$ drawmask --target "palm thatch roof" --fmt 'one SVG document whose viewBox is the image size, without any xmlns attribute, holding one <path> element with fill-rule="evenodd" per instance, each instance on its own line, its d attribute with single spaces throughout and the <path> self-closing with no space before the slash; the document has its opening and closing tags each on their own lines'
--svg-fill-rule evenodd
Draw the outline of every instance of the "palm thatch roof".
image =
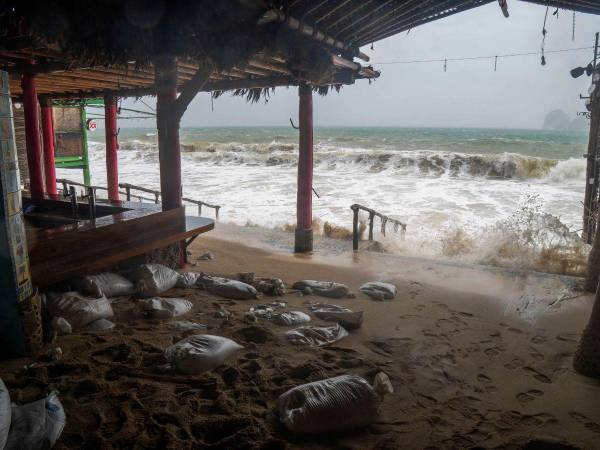
<svg viewBox="0 0 600 450">
<path fill-rule="evenodd" d="M 326 91 L 325 87 L 353 83 L 356 79 L 377 77 L 380 73 L 354 59 L 368 61 L 368 57 L 359 51 L 361 46 L 409 29 L 495 0 L 163 0 L 0 0 L 0 69 L 11 72 L 11 92 L 16 96 L 21 94 L 20 75 L 29 72 L 37 74 L 38 93 L 56 97 L 91 97 L 109 93 L 125 96 L 140 96 L 154 93 L 153 60 L 162 54 L 176 55 L 178 62 L 178 87 L 188 83 L 200 67 L 208 61 L 215 68 L 201 90 L 217 92 L 231 90 L 250 95 L 254 100 L 258 90 L 307 82 Z M 598 2 L 586 0 L 529 1 L 600 14 Z"/>
</svg>

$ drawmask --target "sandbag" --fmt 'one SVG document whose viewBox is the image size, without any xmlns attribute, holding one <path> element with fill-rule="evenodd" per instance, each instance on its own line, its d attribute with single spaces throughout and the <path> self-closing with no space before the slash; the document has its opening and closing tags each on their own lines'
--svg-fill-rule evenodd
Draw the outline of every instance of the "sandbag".
<svg viewBox="0 0 600 450">
<path fill-rule="evenodd" d="M 280 313 L 274 314 L 271 317 L 271 321 L 278 325 L 285 326 L 298 325 L 304 323 L 310 322 L 310 316 L 304 312 L 298 311 L 288 311 Z"/>
<path fill-rule="evenodd" d="M 225 360 L 244 347 L 231 340 L 224 337 L 205 334 L 199 334 L 188 337 L 165 349 L 164 355 L 167 360 L 176 371 L 187 374 L 197 374 L 214 369 L 224 363 Z"/>
<path fill-rule="evenodd" d="M 175 286 L 179 278 L 179 273 L 161 264 L 143 264 L 136 269 L 132 275 L 132 279 L 136 282 L 136 287 L 138 294 L 142 297 L 150 297 L 157 296 Z"/>
<path fill-rule="evenodd" d="M 342 298 L 347 297 L 350 292 L 350 288 L 344 284 L 325 281 L 303 280 L 295 283 L 294 282 L 293 289 L 304 291 L 308 290 L 316 295 L 332 298 Z"/>
<path fill-rule="evenodd" d="M 80 330 L 93 321 L 100 319 L 112 317 L 114 314 L 110 303 L 106 297 L 92 298 L 85 297 L 77 292 L 67 292 L 47 300 L 47 308 L 51 317 L 62 317 L 69 323 L 74 331 Z"/>
<path fill-rule="evenodd" d="M 4 383 L 0 378 L 0 450 L 4 449 L 8 436 L 10 428 L 11 422 L 11 408 L 10 397 L 9 392 Z"/>
<path fill-rule="evenodd" d="M 219 277 L 215 277 L 207 275 L 201 275 L 198 279 L 197 286 L 201 287 L 214 294 L 222 296 L 227 298 L 239 300 L 244 300 L 257 298 L 258 294 L 257 290 L 252 286 L 246 283 L 240 281 Z"/>
<path fill-rule="evenodd" d="M 169 323 L 168 322 L 168 327 L 176 331 L 182 332 L 200 330 L 206 329 L 208 325 L 189 321 L 174 321 Z"/>
<path fill-rule="evenodd" d="M 360 328 L 363 320 L 363 312 L 354 312 L 347 308 L 332 304 L 315 303 L 317 304 L 311 304 L 310 308 L 315 316 L 322 320 L 329 321 L 334 321 L 340 324 L 347 330 Z"/>
<path fill-rule="evenodd" d="M 297 345 L 320 346 L 326 345 L 340 340 L 348 335 L 348 333 L 343 327 L 338 324 L 334 326 L 328 327 L 306 326 L 295 329 L 287 332 L 286 335 L 290 342 Z"/>
<path fill-rule="evenodd" d="M 103 295 L 108 298 L 129 295 L 135 293 L 135 286 L 131 281 L 118 274 L 106 272 L 98 274 L 83 276 L 77 283 L 78 288 L 83 294 L 95 297 L 100 297 Z"/>
<path fill-rule="evenodd" d="M 368 282 L 364 284 L 360 287 L 360 291 L 372 298 L 380 301 L 387 300 L 395 298 L 397 291 L 396 287 L 393 284 L 375 281 L 373 282 Z"/>
<path fill-rule="evenodd" d="M 182 288 L 191 288 L 195 287 L 197 281 L 200 274 L 192 272 L 187 272 L 185 273 L 179 274 L 175 287 Z"/>
<path fill-rule="evenodd" d="M 115 326 L 114 323 L 106 319 L 100 319 L 90 323 L 90 324 L 86 325 L 85 330 L 87 332 L 99 332 L 112 330 Z"/>
<path fill-rule="evenodd" d="M 174 298 L 168 298 L 154 297 L 152 298 L 139 300 L 138 304 L 141 310 L 150 317 L 164 319 L 176 317 L 187 313 L 192 309 L 193 305 L 190 301 L 184 299 Z"/>
<path fill-rule="evenodd" d="M 64 410 L 58 398 L 57 394 L 54 390 L 45 398 L 22 406 L 12 405 L 12 422 L 5 450 L 35 450 L 48 449 L 54 446 L 61 434 L 66 422 L 66 418 Z"/>
<path fill-rule="evenodd" d="M 287 429 L 292 432 L 310 434 L 351 430 L 369 425 L 375 422 L 378 417 L 381 400 L 374 388 L 364 379 L 355 375 L 343 375 L 336 377 L 318 381 L 298 386 L 286 392 L 279 397 L 277 403 L 277 411 L 281 420 Z"/>
<path fill-rule="evenodd" d="M 59 335 L 64 335 L 72 333 L 72 328 L 70 324 L 67 320 L 62 317 L 54 317 L 51 322 L 51 329 Z"/>
</svg>

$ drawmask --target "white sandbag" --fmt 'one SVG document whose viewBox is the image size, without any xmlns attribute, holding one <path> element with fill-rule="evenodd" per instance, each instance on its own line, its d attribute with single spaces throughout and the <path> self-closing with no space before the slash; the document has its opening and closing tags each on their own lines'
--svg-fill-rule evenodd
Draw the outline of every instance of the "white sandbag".
<svg viewBox="0 0 600 450">
<path fill-rule="evenodd" d="M 164 319 L 176 317 L 187 313 L 192 309 L 193 305 L 190 301 L 184 299 L 174 298 L 168 298 L 154 297 L 152 298 L 139 300 L 138 304 L 142 311 L 149 316 L 155 318 Z"/>
<path fill-rule="evenodd" d="M 192 272 L 187 272 L 179 274 L 175 287 L 182 288 L 191 288 L 195 287 L 197 281 L 200 275 L 200 274 Z"/>
<path fill-rule="evenodd" d="M 314 315 L 322 320 L 336 322 L 343 326 L 347 330 L 360 328 L 363 320 L 363 312 L 354 312 L 347 308 L 332 304 L 315 303 L 310 306 L 310 307 Z"/>
<path fill-rule="evenodd" d="M 112 330 L 115 326 L 114 323 L 106 319 L 101 319 L 94 321 L 89 324 L 85 327 L 85 332 L 99 332 Z"/>
<path fill-rule="evenodd" d="M 109 318 L 113 316 L 113 311 L 110 303 L 106 297 L 92 298 L 85 297 L 77 292 L 67 292 L 47 300 L 47 308 L 51 317 L 62 317 L 69 323 L 74 331 L 80 330 L 93 321 L 104 318 Z"/>
<path fill-rule="evenodd" d="M 214 294 L 222 296 L 227 298 L 239 300 L 255 299 L 258 295 L 258 291 L 252 286 L 246 283 L 240 281 L 219 277 L 215 277 L 206 275 L 202 275 L 198 278 L 197 285 Z"/>
<path fill-rule="evenodd" d="M 173 368 L 177 371 L 188 374 L 197 374 L 214 369 L 224 363 L 225 360 L 244 347 L 225 337 L 203 334 L 199 334 L 188 337 L 165 349 L 164 354 L 165 358 L 170 362 Z"/>
<path fill-rule="evenodd" d="M 290 432 L 307 434 L 333 432 L 352 430 L 369 425 L 375 422 L 378 417 L 381 400 L 374 388 L 364 379 L 355 375 L 344 375 L 298 386 L 286 392 L 279 397 L 277 403 L 277 411 L 283 423 Z"/>
<path fill-rule="evenodd" d="M 11 408 L 10 397 L 9 392 L 4 383 L 0 378 L 0 450 L 4 449 L 8 436 L 10 428 L 11 422 Z"/>
<path fill-rule="evenodd" d="M 308 326 L 302 327 L 286 332 L 286 336 L 291 343 L 298 345 L 321 346 L 329 344 L 340 340 L 349 335 L 348 333 L 343 327 L 338 324 L 334 325 L 336 326 L 326 327 Z"/>
<path fill-rule="evenodd" d="M 58 398 L 57 394 L 54 390 L 45 398 L 22 406 L 12 405 L 12 422 L 5 450 L 39 450 L 52 448 L 60 436 L 66 423 L 66 418 L 64 410 Z"/>
<path fill-rule="evenodd" d="M 332 298 L 342 298 L 347 297 L 350 292 L 349 286 L 339 283 L 325 281 L 305 280 L 294 282 L 293 289 L 304 291 L 307 289 L 316 295 Z"/>
<path fill-rule="evenodd" d="M 161 264 L 143 264 L 136 269 L 132 275 L 132 279 L 136 282 L 137 293 L 143 297 L 151 297 L 159 295 L 175 286 L 179 278 L 179 273 Z"/>
<path fill-rule="evenodd" d="M 393 284 L 376 281 L 372 282 L 368 282 L 364 284 L 360 287 L 360 291 L 364 293 L 370 297 L 376 300 L 389 300 L 395 298 L 397 291 L 396 287 Z"/>
<path fill-rule="evenodd" d="M 285 326 L 297 325 L 309 322 L 311 320 L 309 315 L 303 312 L 299 311 L 288 311 L 280 313 L 273 314 L 271 318 L 272 322 L 278 325 Z"/>
<path fill-rule="evenodd" d="M 51 329 L 59 335 L 64 335 L 72 333 L 72 328 L 70 324 L 67 320 L 62 317 L 53 317 L 51 324 Z"/>
<path fill-rule="evenodd" d="M 86 295 L 97 297 L 104 295 L 108 298 L 129 295 L 135 293 L 135 286 L 131 281 L 118 274 L 106 272 L 98 274 L 83 276 L 78 282 L 78 289 Z"/>
<path fill-rule="evenodd" d="M 174 321 L 168 323 L 168 327 L 176 331 L 182 332 L 199 330 L 203 330 L 207 328 L 208 325 L 189 321 Z"/>
</svg>

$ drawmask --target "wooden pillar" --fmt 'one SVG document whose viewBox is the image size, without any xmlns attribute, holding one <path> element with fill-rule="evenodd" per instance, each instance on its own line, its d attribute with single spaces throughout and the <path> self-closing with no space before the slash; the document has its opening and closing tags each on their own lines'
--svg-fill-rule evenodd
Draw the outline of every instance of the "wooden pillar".
<svg viewBox="0 0 600 450">
<path fill-rule="evenodd" d="M 180 207 L 182 203 L 181 166 L 181 160 L 179 140 L 179 119 L 174 108 L 177 95 L 176 85 L 177 77 L 177 66 L 175 56 L 161 56 L 155 59 L 155 77 L 157 97 L 157 123 L 159 147 L 160 181 L 161 187 L 162 209 L 167 210 Z"/>
<path fill-rule="evenodd" d="M 117 152 L 118 148 L 117 133 L 118 133 L 117 124 L 117 101 L 115 96 L 111 95 L 104 96 L 105 112 L 105 131 L 106 153 L 107 184 L 109 201 L 120 201 L 119 193 L 118 166 L 118 156 Z"/>
<path fill-rule="evenodd" d="M 41 99 L 41 116 L 43 140 L 44 158 L 45 187 L 47 194 L 55 198 L 59 197 L 56 184 L 55 159 L 55 142 L 52 107 L 51 102 L 47 99 Z"/>
<path fill-rule="evenodd" d="M 21 82 L 25 123 L 26 144 L 28 165 L 30 178 L 30 190 L 32 198 L 41 198 L 44 194 L 44 184 L 42 166 L 42 150 L 40 138 L 38 111 L 38 101 L 34 74 L 23 74 Z"/>
<path fill-rule="evenodd" d="M 311 252 L 313 248 L 312 211 L 312 191 L 313 169 L 313 119 L 312 96 L 312 88 L 308 85 L 302 83 L 299 87 L 299 148 L 298 171 L 297 204 L 297 224 L 295 232 L 295 252 L 301 253 L 306 252 Z"/>
</svg>

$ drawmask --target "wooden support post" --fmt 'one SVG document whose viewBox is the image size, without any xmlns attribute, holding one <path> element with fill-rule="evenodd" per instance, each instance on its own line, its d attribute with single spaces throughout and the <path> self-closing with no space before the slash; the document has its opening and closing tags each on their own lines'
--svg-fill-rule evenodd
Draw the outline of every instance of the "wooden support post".
<svg viewBox="0 0 600 450">
<path fill-rule="evenodd" d="M 299 87 L 299 149 L 298 172 L 297 203 L 297 224 L 295 232 L 295 252 L 300 253 L 313 251 L 312 208 L 313 153 L 313 119 L 312 96 L 312 88 L 308 85 L 302 83 Z"/>
<path fill-rule="evenodd" d="M 373 212 L 372 211 L 369 215 L 369 238 L 368 236 L 369 241 L 373 241 L 374 235 L 373 237 L 374 218 L 375 216 Z"/>
<path fill-rule="evenodd" d="M 56 183 L 55 158 L 55 147 L 52 106 L 51 102 L 47 99 L 41 99 L 41 114 L 43 141 L 44 157 L 45 186 L 47 194 L 54 198 L 58 198 L 58 193 Z"/>
<path fill-rule="evenodd" d="M 38 109 L 38 101 L 34 75 L 30 74 L 23 74 L 21 82 L 24 114 L 25 122 L 25 130 L 27 157 L 30 179 L 30 190 L 32 198 L 41 198 L 44 194 L 44 184 L 42 166 L 42 151 L 40 137 Z"/>
<path fill-rule="evenodd" d="M 354 204 L 351 208 L 353 211 L 353 251 L 356 251 L 355 252 L 359 250 L 359 208 L 355 205 Z"/>
<path fill-rule="evenodd" d="M 182 203 L 181 168 L 181 160 L 179 140 L 179 125 L 180 117 L 175 111 L 175 104 L 177 97 L 176 83 L 177 79 L 177 65 L 175 57 L 167 55 L 156 58 L 155 65 L 155 76 L 157 99 L 157 123 L 159 147 L 160 180 L 162 204 L 163 211 L 180 207 Z"/>
<path fill-rule="evenodd" d="M 117 135 L 118 131 L 117 126 L 117 100 L 115 96 L 111 95 L 104 96 L 105 114 L 105 130 L 106 152 L 107 185 L 108 189 L 108 198 L 112 201 L 120 201 L 119 193 L 118 168 L 118 146 Z"/>
</svg>

